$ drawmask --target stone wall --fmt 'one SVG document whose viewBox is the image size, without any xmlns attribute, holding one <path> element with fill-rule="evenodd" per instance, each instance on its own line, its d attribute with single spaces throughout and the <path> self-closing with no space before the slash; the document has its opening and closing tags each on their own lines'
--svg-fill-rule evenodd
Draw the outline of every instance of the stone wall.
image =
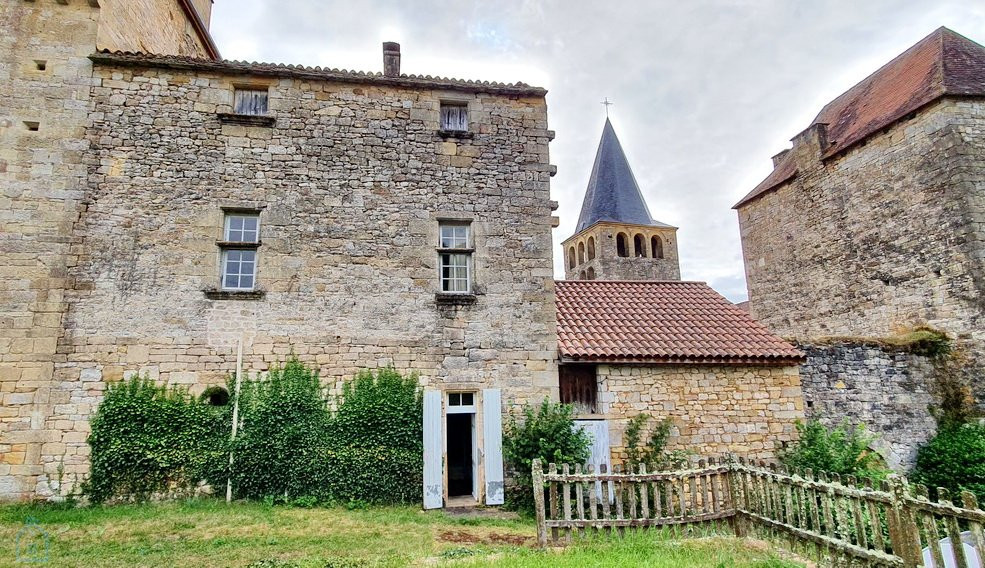
<svg viewBox="0 0 985 568">
<path fill-rule="evenodd" d="M 561 246 L 565 256 L 565 278 L 570 280 L 585 279 L 616 280 L 680 280 L 680 271 L 676 232 L 676 227 L 649 227 L 605 222 L 597 224 L 565 241 Z M 628 257 L 620 257 L 617 248 L 617 236 L 620 232 L 627 235 Z M 638 258 L 634 253 L 634 236 L 638 234 L 644 237 L 644 256 Z M 651 237 L 659 237 L 662 256 L 653 256 Z M 591 254 L 593 243 L 595 254 Z"/>
<path fill-rule="evenodd" d="M 246 370 L 261 371 L 294 353 L 317 368 L 332 387 L 361 369 L 387 365 L 420 374 L 422 384 L 447 388 L 502 388 L 506 405 L 557 397 L 556 319 L 554 310 L 547 126 L 545 98 L 443 91 L 293 78 L 251 77 L 166 69 L 96 65 L 88 152 L 84 161 L 89 173 L 85 212 L 73 230 L 79 261 L 70 271 L 75 283 L 58 352 L 52 396 L 60 399 L 45 420 L 57 434 L 41 456 L 45 473 L 38 478 L 39 494 L 62 463 L 70 481 L 87 470 L 84 428 L 61 429 L 87 420 L 108 382 L 136 372 L 196 390 L 222 382 L 234 370 L 237 345 L 242 340 Z M 258 284 L 263 294 L 230 298 L 217 292 L 223 207 L 257 208 L 261 213 Z M 474 298 L 448 303 L 438 296 L 438 223 L 442 218 L 470 221 L 474 236 Z M 273 127 L 223 123 L 217 113 L 230 112 L 234 86 L 245 82 L 268 87 Z M 449 96 L 468 103 L 475 138 L 446 141 L 437 134 L 439 101 Z"/>
<path fill-rule="evenodd" d="M 985 273 L 985 102 L 973 99 L 944 99 L 895 124 L 847 152 L 822 163 L 815 128 L 797 137 L 791 151 L 799 172 L 793 180 L 739 208 L 739 217 L 752 315 L 781 335 L 804 339 L 826 336 L 884 336 L 924 323 L 947 332 L 979 354 L 985 341 L 982 313 Z"/>
<path fill-rule="evenodd" d="M 70 414 L 62 417 L 57 430 L 47 419 L 55 406 L 69 401 L 64 394 L 52 392 L 53 365 L 66 359 L 55 349 L 62 331 L 65 289 L 69 282 L 67 267 L 73 264 L 71 229 L 80 212 L 87 171 L 82 157 L 89 144 L 83 137 L 88 118 L 92 63 L 87 57 L 93 50 L 99 11 L 85 2 L 58 3 L 53 0 L 0 2 L 0 101 L 0 497 L 22 499 L 33 495 L 36 477 L 42 470 L 41 454 L 64 435 L 84 440 L 86 424 Z"/>
<path fill-rule="evenodd" d="M 841 342 L 828 345 L 798 344 L 808 357 L 800 371 L 808 416 L 816 417 L 829 426 L 835 426 L 846 420 L 853 424 L 861 424 L 878 437 L 873 447 L 893 469 L 905 471 L 914 464 L 916 450 L 936 431 L 936 424 L 928 409 L 934 402 L 934 367 L 926 357 L 895 351 L 882 347 Z"/>
<path fill-rule="evenodd" d="M 629 418 L 640 413 L 651 414 L 655 419 L 672 418 L 674 427 L 668 448 L 686 450 L 700 457 L 721 456 L 730 453 L 757 459 L 772 459 L 782 444 L 796 439 L 795 421 L 805 416 L 798 367 L 669 365 L 659 366 L 598 365 L 600 415 L 610 421 L 610 441 L 614 460 L 625 459 L 624 434 Z"/>
<path fill-rule="evenodd" d="M 181 55 L 204 58 L 209 58 L 208 52 L 191 21 L 177 0 L 100 0 L 101 10 L 96 46 L 101 49 L 159 54 Z M 203 13 L 206 3 L 197 0 L 196 9 Z M 208 14 L 202 14 L 204 23 L 208 23 Z"/>
</svg>

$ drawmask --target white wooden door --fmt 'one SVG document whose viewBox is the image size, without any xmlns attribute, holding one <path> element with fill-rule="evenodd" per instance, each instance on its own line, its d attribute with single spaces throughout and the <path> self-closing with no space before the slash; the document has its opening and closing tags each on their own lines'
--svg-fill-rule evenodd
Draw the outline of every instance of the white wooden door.
<svg viewBox="0 0 985 568">
<path fill-rule="evenodd" d="M 434 509 L 443 507 L 443 480 L 442 393 L 438 390 L 425 390 L 423 404 L 423 496 L 424 509 Z"/>
<path fill-rule="evenodd" d="M 592 440 L 589 460 L 585 463 L 593 465 L 596 472 L 600 470 L 600 465 L 605 465 L 607 469 L 611 472 L 611 458 L 608 421 L 602 420 L 575 420 L 575 425 L 588 433 Z M 601 498 L 601 482 L 596 482 L 596 491 L 599 498 Z M 610 501 L 614 494 L 612 485 L 610 481 L 609 493 Z"/>
<path fill-rule="evenodd" d="M 483 389 L 482 415 L 484 458 L 485 497 L 487 505 L 500 505 L 504 503 L 504 472 L 502 450 L 502 416 L 501 389 Z"/>
</svg>

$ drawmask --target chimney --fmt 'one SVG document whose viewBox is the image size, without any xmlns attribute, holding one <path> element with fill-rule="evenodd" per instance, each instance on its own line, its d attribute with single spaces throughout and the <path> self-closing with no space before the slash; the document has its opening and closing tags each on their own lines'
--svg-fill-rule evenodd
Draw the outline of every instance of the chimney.
<svg viewBox="0 0 985 568">
<path fill-rule="evenodd" d="M 383 42 L 383 56 L 384 76 L 389 77 L 398 77 L 400 74 L 400 47 L 399 43 L 393 42 Z"/>
<path fill-rule="evenodd" d="M 785 149 L 772 157 L 773 167 L 777 167 L 780 163 L 789 153 L 791 149 Z"/>
</svg>

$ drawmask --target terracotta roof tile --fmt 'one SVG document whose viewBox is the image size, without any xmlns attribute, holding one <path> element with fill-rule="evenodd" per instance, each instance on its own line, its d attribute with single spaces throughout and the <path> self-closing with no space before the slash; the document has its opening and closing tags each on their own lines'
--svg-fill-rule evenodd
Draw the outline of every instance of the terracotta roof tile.
<svg viewBox="0 0 985 568">
<path fill-rule="evenodd" d="M 985 96 L 985 47 L 946 28 L 942 27 L 920 41 L 825 106 L 811 124 L 826 124 L 826 136 L 829 145 L 821 157 L 828 158 L 851 147 L 924 106 L 944 96 Z M 735 206 L 736 208 L 791 179 L 796 173 L 793 157 L 788 154 L 775 168 L 773 173 Z"/>
<path fill-rule="evenodd" d="M 803 360 L 802 353 L 751 318 L 749 314 L 728 301 L 704 283 L 673 281 L 597 281 L 558 281 L 556 287 L 559 350 L 562 358 L 567 360 L 613 362 L 768 364 L 793 363 Z"/>
<path fill-rule="evenodd" d="M 126 66 L 161 67 L 219 73 L 284 77 L 294 77 L 313 80 L 329 80 L 421 88 L 460 90 L 470 92 L 484 92 L 509 95 L 544 97 L 547 93 L 545 89 L 520 82 L 509 84 L 497 82 L 465 80 L 450 78 L 403 74 L 392 78 L 376 72 L 364 72 L 341 69 L 267 63 L 223 60 L 217 61 L 184 56 L 152 54 L 102 50 L 89 56 L 93 62 Z"/>
</svg>

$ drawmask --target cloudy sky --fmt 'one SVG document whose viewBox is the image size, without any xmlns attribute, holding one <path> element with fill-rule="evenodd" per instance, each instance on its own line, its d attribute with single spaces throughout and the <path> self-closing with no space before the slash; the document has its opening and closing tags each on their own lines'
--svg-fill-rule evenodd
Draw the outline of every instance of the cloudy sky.
<svg viewBox="0 0 985 568">
<path fill-rule="evenodd" d="M 550 126 L 558 134 L 551 146 L 551 161 L 559 167 L 552 184 L 552 195 L 560 204 L 555 255 L 556 273 L 563 276 L 559 243 L 573 232 L 604 120 L 603 96 L 613 101 L 610 116 L 655 219 L 678 226 L 683 278 L 706 281 L 735 302 L 746 297 L 736 214 L 730 207 L 771 171 L 770 156 L 789 146 L 789 139 L 806 126 L 824 104 L 938 27 L 945 26 L 985 44 L 985 2 L 970 0 L 686 0 L 585 1 L 581 0 L 414 1 L 355 0 L 215 0 L 211 30 L 225 58 L 381 71 L 381 41 L 401 42 L 403 72 L 511 82 L 522 81 L 547 88 Z"/>
</svg>

